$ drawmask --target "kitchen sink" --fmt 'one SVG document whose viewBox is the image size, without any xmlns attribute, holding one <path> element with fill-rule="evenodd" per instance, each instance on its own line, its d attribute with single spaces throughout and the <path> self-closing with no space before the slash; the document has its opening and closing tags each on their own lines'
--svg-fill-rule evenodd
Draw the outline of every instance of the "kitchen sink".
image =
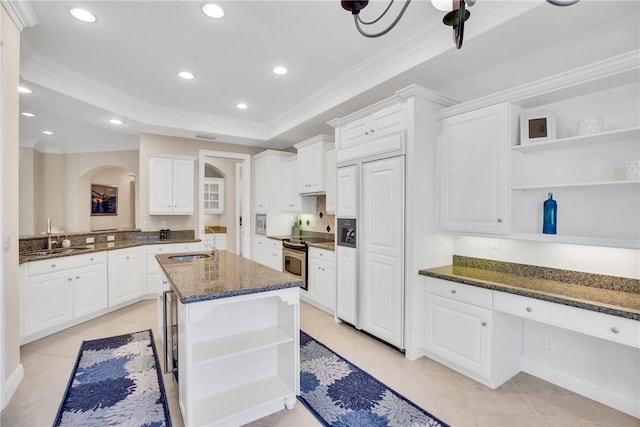
<svg viewBox="0 0 640 427">
<path fill-rule="evenodd" d="M 203 258 L 207 258 L 211 256 L 207 254 L 182 254 L 184 255 L 179 255 L 169 256 L 169 259 L 177 261 L 192 261 Z"/>
<path fill-rule="evenodd" d="M 20 255 L 29 256 L 46 256 L 56 254 L 70 254 L 80 252 L 87 251 L 91 249 L 90 247 L 71 247 L 69 248 L 64 248 L 44 249 L 32 251 L 25 252 L 21 252 Z"/>
</svg>

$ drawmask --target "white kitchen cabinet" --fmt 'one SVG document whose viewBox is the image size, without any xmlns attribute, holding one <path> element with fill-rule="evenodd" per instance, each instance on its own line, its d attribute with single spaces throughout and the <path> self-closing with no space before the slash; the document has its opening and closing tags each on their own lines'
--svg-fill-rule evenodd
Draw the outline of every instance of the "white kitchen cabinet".
<svg viewBox="0 0 640 427">
<path fill-rule="evenodd" d="M 283 191 L 283 169 L 282 160 L 294 155 L 293 153 L 271 150 L 267 150 L 254 156 L 254 200 L 256 213 L 275 213 L 282 212 L 282 208 L 284 204 Z"/>
<path fill-rule="evenodd" d="M 283 175 L 283 185 L 282 189 L 283 193 L 283 211 L 288 212 L 302 212 L 302 198 L 299 193 L 298 189 L 299 185 L 298 172 L 298 158 L 293 156 L 284 160 L 283 161 L 282 171 Z"/>
<path fill-rule="evenodd" d="M 73 319 L 73 297 L 72 276 L 64 271 L 62 272 L 50 273 L 28 278 L 25 289 L 25 312 L 24 316 L 25 326 L 24 332 L 26 337 L 55 327 L 70 321 Z"/>
<path fill-rule="evenodd" d="M 315 306 L 320 308 L 332 315 L 336 314 L 335 313 L 336 283 L 335 252 L 312 247 L 308 248 L 308 267 L 307 271 L 308 285 L 308 290 L 302 292 L 301 298 Z"/>
<path fill-rule="evenodd" d="M 326 192 L 326 152 L 334 147 L 333 138 L 326 135 L 319 135 L 294 145 L 297 150 L 298 190 L 299 194 L 322 194 Z"/>
<path fill-rule="evenodd" d="M 522 320 L 512 316 L 503 315 L 492 310 L 493 291 L 433 278 L 427 278 L 425 289 L 425 347 L 427 356 L 456 370 L 492 388 L 498 387 L 520 371 L 520 361 L 522 349 Z"/>
<path fill-rule="evenodd" d="M 393 134 L 399 134 L 402 130 L 406 129 L 406 113 L 404 103 L 397 103 L 388 106 L 359 119 L 352 121 L 341 126 L 339 131 L 340 137 L 336 147 L 338 152 L 338 160 L 339 162 L 365 157 L 369 155 L 379 154 L 392 148 L 400 140 L 394 139 L 385 140 L 384 138 Z M 372 142 L 377 140 L 383 144 L 373 144 L 378 147 L 363 149 L 370 146 Z"/>
<path fill-rule="evenodd" d="M 108 251 L 109 296 L 109 307 L 113 307 L 133 300 L 143 295 L 146 282 L 146 251 L 144 247 L 128 248 Z"/>
<path fill-rule="evenodd" d="M 93 253 L 31 262 L 24 269 L 24 284 L 21 290 L 21 306 L 22 314 L 21 343 L 26 343 L 42 337 L 71 325 L 74 321 L 99 312 L 107 308 L 107 295 L 108 289 L 106 252 Z"/>
<path fill-rule="evenodd" d="M 440 201 L 440 228 L 445 231 L 504 234 L 508 232 L 509 222 L 509 182 L 508 178 L 509 164 L 509 150 L 512 131 L 511 103 L 503 103 L 498 105 L 488 107 L 446 118 L 440 121 L 440 136 L 438 140 Z"/>
<path fill-rule="evenodd" d="M 358 285 L 357 278 L 357 272 L 358 266 L 356 249 L 348 247 L 336 246 L 335 250 L 336 254 L 336 317 L 353 325 L 356 325 L 358 313 L 357 302 Z"/>
<path fill-rule="evenodd" d="M 336 149 L 327 151 L 326 156 L 326 212 L 332 214 L 336 213 L 337 174 L 336 157 Z"/>
<path fill-rule="evenodd" d="M 156 254 L 170 253 L 174 252 L 174 244 L 158 244 L 156 245 L 146 245 L 146 289 L 145 294 L 155 297 L 163 288 L 164 273 L 163 272 L 155 257 Z"/>
<path fill-rule="evenodd" d="M 73 278 L 72 282 L 73 290 L 73 315 L 74 319 L 80 318 L 100 311 L 107 308 L 108 304 L 108 290 L 107 265 L 103 263 L 98 265 L 79 268 L 73 271 Z"/>
<path fill-rule="evenodd" d="M 204 208 L 205 214 L 224 214 L 224 178 L 204 178 L 204 192 L 203 196 L 204 202 Z"/>
<path fill-rule="evenodd" d="M 254 255 L 253 260 L 278 271 L 282 271 L 282 243 L 278 240 L 268 238 L 263 235 L 254 235 Z"/>
<path fill-rule="evenodd" d="M 194 211 L 194 160 L 179 159 L 160 157 L 149 157 L 149 215 L 192 215 Z"/>
<path fill-rule="evenodd" d="M 337 189 L 336 212 L 336 218 L 357 218 L 357 196 L 358 192 L 357 165 L 352 165 L 350 166 L 340 167 L 337 171 Z"/>
<path fill-rule="evenodd" d="M 185 425 L 212 425 L 220 426 L 243 425 L 285 408 L 292 409 L 299 393 L 299 288 L 295 287 L 274 291 L 258 293 L 186 304 L 178 303 L 178 316 L 180 328 L 178 348 L 180 364 L 179 401 Z"/>
</svg>

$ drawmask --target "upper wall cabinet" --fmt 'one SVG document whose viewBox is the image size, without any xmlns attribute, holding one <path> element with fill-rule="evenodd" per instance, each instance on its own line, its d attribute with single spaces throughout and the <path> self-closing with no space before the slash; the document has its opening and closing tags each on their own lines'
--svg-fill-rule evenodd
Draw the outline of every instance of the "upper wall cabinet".
<svg viewBox="0 0 640 427">
<path fill-rule="evenodd" d="M 336 214 L 336 203 L 337 181 L 336 154 L 336 150 L 334 149 L 328 151 L 326 155 L 326 212 L 332 214 Z"/>
<path fill-rule="evenodd" d="M 254 156 L 254 165 L 255 171 L 254 176 L 254 200 L 256 213 L 282 212 L 284 203 L 283 194 L 283 174 L 282 159 L 293 156 L 293 153 L 270 150 L 266 150 Z"/>
<path fill-rule="evenodd" d="M 640 52 L 634 51 L 616 57 L 483 98 L 441 110 L 440 158 L 441 226 L 443 230 L 473 233 L 507 233 L 511 239 L 640 249 L 640 180 L 632 168 L 640 159 Z M 543 204 L 551 192 L 557 203 L 557 234 L 542 234 Z M 529 119 L 545 118 L 548 132 L 547 137 L 538 139 L 529 133 Z"/>
<path fill-rule="evenodd" d="M 192 215 L 194 212 L 194 164 L 193 160 L 180 159 L 161 157 L 149 157 L 149 215 Z"/>
<path fill-rule="evenodd" d="M 324 194 L 326 191 L 326 152 L 334 147 L 333 138 L 326 135 L 319 135 L 315 137 L 294 145 L 297 150 L 298 188 L 300 194 Z"/>
<path fill-rule="evenodd" d="M 404 103 L 396 103 L 340 126 L 336 130 L 338 137 L 336 145 L 338 163 L 393 151 L 397 149 L 402 149 L 403 139 L 399 131 L 406 130 L 406 112 Z"/>
<path fill-rule="evenodd" d="M 442 230 L 449 231 L 505 234 L 508 230 L 508 165 L 511 128 L 511 107 L 508 102 L 443 119 L 440 124 L 439 152 L 440 204 L 440 226 Z"/>
</svg>

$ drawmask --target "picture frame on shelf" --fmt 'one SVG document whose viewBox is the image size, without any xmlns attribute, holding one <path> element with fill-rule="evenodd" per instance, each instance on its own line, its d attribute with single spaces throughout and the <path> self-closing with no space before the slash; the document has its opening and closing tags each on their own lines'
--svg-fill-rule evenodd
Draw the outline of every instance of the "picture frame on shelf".
<svg viewBox="0 0 640 427">
<path fill-rule="evenodd" d="M 520 118 L 521 145 L 531 143 L 546 142 L 556 140 L 556 124 L 555 115 L 553 112 L 542 110 L 524 112 Z"/>
</svg>

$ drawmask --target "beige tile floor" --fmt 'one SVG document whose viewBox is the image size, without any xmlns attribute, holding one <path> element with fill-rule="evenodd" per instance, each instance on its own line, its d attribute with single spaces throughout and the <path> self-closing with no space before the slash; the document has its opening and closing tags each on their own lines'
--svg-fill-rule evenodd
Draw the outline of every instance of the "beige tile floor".
<svg viewBox="0 0 640 427">
<path fill-rule="evenodd" d="M 309 334 L 428 411 L 453 426 L 506 426 L 567 427 L 640 426 L 640 420 L 523 373 L 519 374 L 496 390 L 491 390 L 437 363 L 425 358 L 410 362 L 400 353 L 343 324 L 338 324 L 327 314 L 303 303 L 301 307 L 301 328 Z M 1 413 L 1 426 L 51 426 L 82 340 L 94 339 L 151 328 L 158 338 L 155 301 L 144 301 L 26 345 L 21 348 L 22 361 L 25 371 L 25 378 L 11 401 Z M 255 422 L 250 426 L 316 426 L 321 424 L 298 402 L 292 411 L 284 410 Z M 173 425 L 179 427 L 183 425 L 177 404 L 177 387 L 169 374 L 164 377 Z"/>
</svg>

